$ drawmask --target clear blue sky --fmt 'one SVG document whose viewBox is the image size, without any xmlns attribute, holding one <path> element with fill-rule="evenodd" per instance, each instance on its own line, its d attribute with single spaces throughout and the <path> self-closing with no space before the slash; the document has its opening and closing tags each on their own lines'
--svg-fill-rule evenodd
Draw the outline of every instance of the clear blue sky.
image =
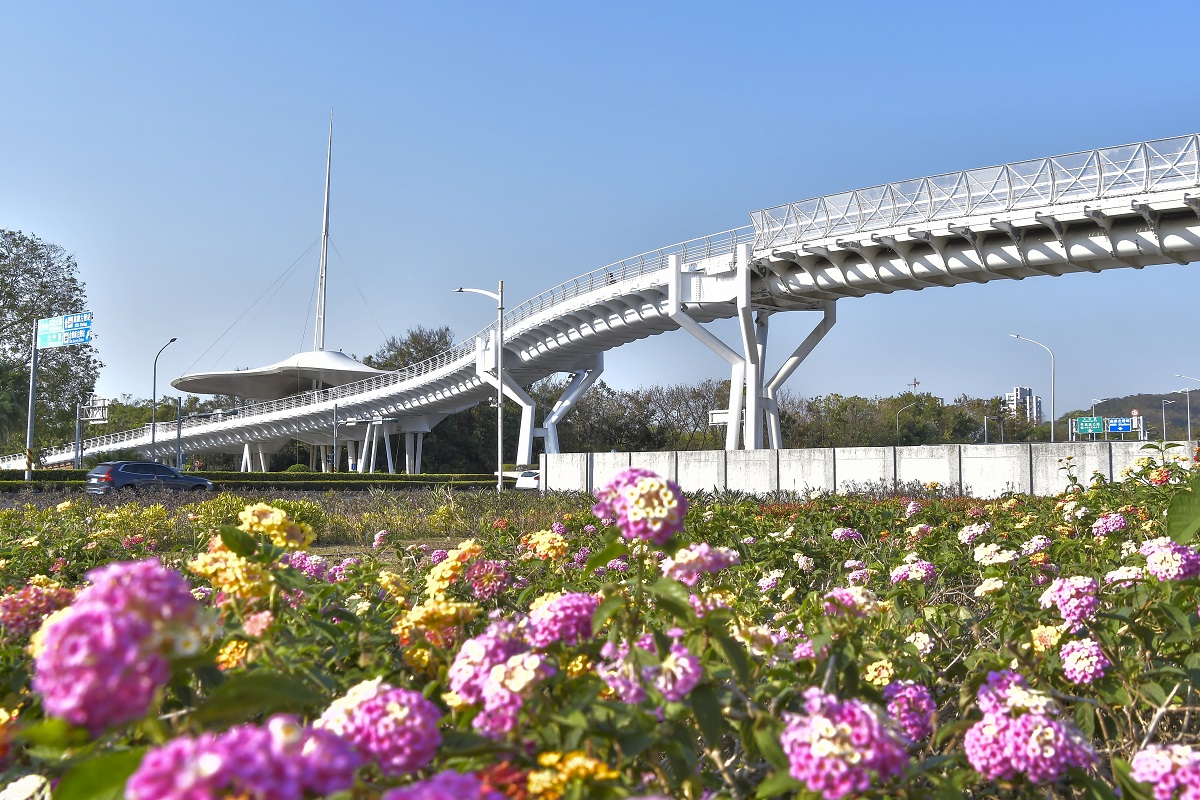
<svg viewBox="0 0 1200 800">
<path fill-rule="evenodd" d="M 159 391 L 182 372 L 262 365 L 311 347 L 316 248 L 299 263 L 289 283 L 200 356 L 319 237 L 328 110 L 335 108 L 328 347 L 363 356 L 411 326 L 448 324 L 462 338 L 487 325 L 495 311 L 485 298 L 450 294 L 459 284 L 492 288 L 500 277 L 516 302 L 578 274 L 647 249 L 745 224 L 751 210 L 830 192 L 929 174 L 1200 131 L 1200 86 L 1193 61 L 1200 5 L 1180 3 L 959 3 L 940 3 L 220 3 L 7 3 L 0 69 L 6 77 L 1 137 L 0 226 L 35 234 L 75 253 L 88 289 L 102 361 L 101 394 L 149 396 L 153 354 L 173 335 L 180 338 L 159 360 Z M 1200 374 L 1194 339 L 1200 266 L 1172 266 L 911 292 L 840 302 L 837 327 L 787 386 L 799 394 L 895 395 L 916 377 L 934 395 L 995 396 L 1020 383 L 1049 398 L 1048 358 L 1040 348 L 1008 338 L 1011 331 L 1048 343 L 1058 356 L 1058 411 L 1086 406 L 1092 398 L 1182 388 L 1172 373 Z M 728 376 L 723 363 L 681 331 L 609 353 L 605 379 L 617 387 Z M 814 316 L 797 312 L 773 317 L 771 368 L 804 336 Z"/>
</svg>

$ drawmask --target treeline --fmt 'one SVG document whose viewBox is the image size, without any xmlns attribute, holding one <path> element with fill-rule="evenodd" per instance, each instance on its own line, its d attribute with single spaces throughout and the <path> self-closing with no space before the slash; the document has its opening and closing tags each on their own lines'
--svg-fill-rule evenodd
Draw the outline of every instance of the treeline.
<svg viewBox="0 0 1200 800">
<path fill-rule="evenodd" d="M 868 398 L 835 394 L 808 398 L 786 393 L 779 399 L 784 447 L 795 448 L 983 443 L 985 415 L 988 419 L 988 439 L 993 442 L 1048 440 L 1048 423 L 1036 427 L 1005 413 L 1001 398 L 982 399 L 963 396 L 950 403 L 926 393 Z M 692 384 L 658 385 L 621 391 L 600 381 L 586 393 L 559 426 L 560 443 L 564 452 L 650 451 L 722 449 L 725 443 L 725 426 L 709 426 L 709 411 L 728 407 L 729 382 L 706 380 Z M 495 469 L 495 407 L 484 404 L 444 419 L 424 440 L 423 471 L 484 473 Z M 125 396 L 110 403 L 109 424 L 89 427 L 85 437 L 139 427 L 150 422 L 150 402 Z M 551 378 L 527 388 L 537 404 L 535 419 L 539 425 L 566 388 L 566 380 Z M 311 456 L 306 444 L 293 442 L 271 458 L 271 469 L 279 470 L 296 463 L 309 464 Z M 188 396 L 183 407 L 185 417 L 231 406 L 234 399 L 222 397 L 204 401 Z M 518 435 L 519 406 L 505 403 L 505 452 L 515 453 Z M 206 469 L 236 469 L 235 455 L 205 454 Z M 176 406 L 161 403 L 157 412 L 159 422 L 176 419 Z M 392 439 L 398 462 L 402 457 L 402 442 Z M 542 441 L 535 438 L 534 457 L 542 452 Z M 381 447 L 377 469 L 386 467 Z"/>
</svg>

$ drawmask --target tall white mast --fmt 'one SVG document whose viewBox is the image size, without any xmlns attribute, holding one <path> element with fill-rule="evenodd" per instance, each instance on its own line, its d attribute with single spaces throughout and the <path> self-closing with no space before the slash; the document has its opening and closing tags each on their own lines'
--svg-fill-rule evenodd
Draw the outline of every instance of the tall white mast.
<svg viewBox="0 0 1200 800">
<path fill-rule="evenodd" d="M 329 214 L 330 178 L 332 143 L 333 112 L 331 108 L 324 204 L 323 222 L 321 244 L 316 311 L 315 338 L 315 350 L 324 351 L 325 325 L 326 285 Z"/>
</svg>

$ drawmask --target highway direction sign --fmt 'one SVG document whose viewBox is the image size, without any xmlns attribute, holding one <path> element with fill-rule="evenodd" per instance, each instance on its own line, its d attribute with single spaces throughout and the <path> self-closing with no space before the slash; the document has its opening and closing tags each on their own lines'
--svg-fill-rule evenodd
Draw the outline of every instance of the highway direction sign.
<svg viewBox="0 0 1200 800">
<path fill-rule="evenodd" d="M 1102 417 L 1080 417 L 1076 419 L 1076 429 L 1078 434 L 1091 434 L 1102 433 L 1104 429 Z"/>
<path fill-rule="evenodd" d="M 1107 418 L 1108 432 L 1117 433 L 1131 432 L 1133 429 L 1132 418 L 1127 417 L 1123 418 Z"/>
<path fill-rule="evenodd" d="M 92 312 L 89 311 L 37 320 L 37 348 L 42 349 L 89 343 L 91 339 Z"/>
</svg>

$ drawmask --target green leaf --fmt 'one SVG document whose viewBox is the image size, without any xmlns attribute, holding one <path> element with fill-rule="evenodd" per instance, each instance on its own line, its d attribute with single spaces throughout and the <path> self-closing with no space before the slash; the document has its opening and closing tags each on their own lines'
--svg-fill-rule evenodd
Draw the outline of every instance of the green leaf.
<svg viewBox="0 0 1200 800">
<path fill-rule="evenodd" d="M 1192 634 L 1192 626 L 1188 614 L 1174 605 L 1168 602 L 1164 602 L 1159 606 L 1171 619 L 1178 629 L 1185 637 L 1190 638 Z"/>
<path fill-rule="evenodd" d="M 690 615 L 691 610 L 688 592 L 680 582 L 667 578 L 661 578 L 646 588 L 658 597 L 660 605 L 679 619 L 687 619 Z"/>
<path fill-rule="evenodd" d="M 755 795 L 756 798 L 771 798 L 790 791 L 795 791 L 805 788 L 805 785 L 790 776 L 786 770 L 779 770 L 760 783 Z"/>
<path fill-rule="evenodd" d="M 724 631 L 710 629 L 712 644 L 717 651 L 734 670 L 739 679 L 743 684 L 749 682 L 750 672 L 750 665 L 747 657 L 741 645 Z"/>
<path fill-rule="evenodd" d="M 617 737 L 623 757 L 629 759 L 633 758 L 639 755 L 655 742 L 655 736 L 644 732 L 633 732 L 635 733 Z"/>
<path fill-rule="evenodd" d="M 591 574 L 596 569 L 606 565 L 612 560 L 628 553 L 628 546 L 619 538 L 608 543 L 603 549 L 589 557 L 585 565 L 585 574 Z"/>
<path fill-rule="evenodd" d="M 1177 543 L 1186 544 L 1191 541 L 1200 527 L 1200 475 L 1190 481 L 1187 488 L 1175 495 L 1168 508 L 1167 533 L 1170 538 Z"/>
<path fill-rule="evenodd" d="M 720 751 L 724 731 L 723 714 L 712 684 L 704 683 L 695 687 L 689 695 L 694 714 L 702 735 L 709 748 Z"/>
<path fill-rule="evenodd" d="M 593 614 L 592 627 L 593 632 L 599 632 L 604 625 L 624 604 L 624 598 L 618 594 L 605 599 Z"/>
<path fill-rule="evenodd" d="M 140 748 L 116 751 L 90 757 L 69 769 L 52 793 L 56 800 L 119 800 L 126 782 L 140 764 L 147 748 Z"/>
<path fill-rule="evenodd" d="M 326 703 L 325 697 L 291 676 L 268 670 L 260 670 L 236 675 L 216 688 L 210 697 L 196 709 L 192 717 L 199 722 L 221 725 L 241 722 L 263 714 L 285 711 L 301 711 Z"/>
<path fill-rule="evenodd" d="M 1083 796 L 1089 800 L 1118 800 L 1118 795 L 1107 785 L 1101 781 L 1094 778 L 1086 772 L 1077 768 L 1069 768 L 1070 784 L 1083 788 Z"/>
<path fill-rule="evenodd" d="M 218 529 L 221 540 L 230 551 L 246 559 L 253 554 L 257 548 L 257 540 L 249 534 L 232 525 L 221 525 Z"/>
<path fill-rule="evenodd" d="M 1091 740 L 1095 734 L 1095 710 L 1093 706 L 1087 703 L 1079 703 L 1074 710 L 1074 719 L 1078 727 L 1087 739 Z"/>
<path fill-rule="evenodd" d="M 57 718 L 48 718 L 41 722 L 21 727 L 18 732 L 17 738 L 44 747 L 60 751 L 86 743 L 89 738 L 87 733 L 83 728 L 72 725 L 64 720 Z"/>
<path fill-rule="evenodd" d="M 1140 688 L 1142 694 L 1152 702 L 1156 706 L 1160 707 L 1165 705 L 1167 696 L 1165 690 L 1158 684 L 1152 681 L 1147 681 L 1142 684 Z"/>
<path fill-rule="evenodd" d="M 764 724 L 766 725 L 756 725 L 753 731 L 754 740 L 763 756 L 771 765 L 782 771 L 786 772 L 789 766 L 789 761 L 780 744 L 779 737 L 781 731 L 777 725 Z"/>
</svg>

